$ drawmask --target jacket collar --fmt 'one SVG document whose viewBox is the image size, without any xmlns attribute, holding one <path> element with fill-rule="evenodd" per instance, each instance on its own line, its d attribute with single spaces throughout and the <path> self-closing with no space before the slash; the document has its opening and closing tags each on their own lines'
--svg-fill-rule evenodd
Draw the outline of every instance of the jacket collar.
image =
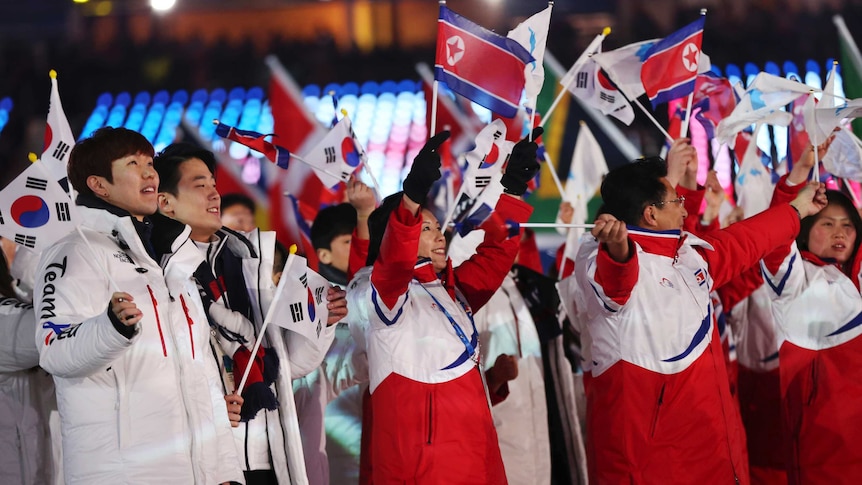
<svg viewBox="0 0 862 485">
<path fill-rule="evenodd" d="M 122 249 L 126 249 L 130 247 L 135 247 L 155 261 L 157 260 L 156 252 L 153 248 L 151 240 L 152 232 L 152 224 L 149 217 L 145 217 L 143 221 L 139 221 L 127 211 L 106 202 L 94 196 L 86 194 L 79 194 L 75 200 L 82 215 L 82 225 L 101 233 L 109 235 L 117 240 Z"/>
<path fill-rule="evenodd" d="M 636 226 L 627 225 L 629 237 L 642 248 L 645 252 L 673 258 L 677 256 L 679 249 L 683 245 L 688 235 L 679 230 L 656 231 L 643 228 Z"/>
<path fill-rule="evenodd" d="M 447 259 L 447 263 L 446 268 L 438 274 L 434 270 L 434 268 L 430 258 L 419 258 L 414 267 L 414 278 L 421 283 L 428 283 L 438 281 L 443 286 L 453 299 L 455 299 L 455 281 L 453 268 L 451 263 L 451 259 Z"/>
</svg>

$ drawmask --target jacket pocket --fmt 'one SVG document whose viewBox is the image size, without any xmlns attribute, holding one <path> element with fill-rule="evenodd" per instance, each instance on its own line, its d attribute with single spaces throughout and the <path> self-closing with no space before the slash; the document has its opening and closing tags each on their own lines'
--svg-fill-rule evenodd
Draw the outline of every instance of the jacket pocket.
<svg viewBox="0 0 862 485">
<path fill-rule="evenodd" d="M 666 384 L 663 384 L 660 390 L 658 398 L 656 404 L 650 429 L 650 437 L 654 439 L 659 419 L 661 410 L 663 403 L 663 398 L 665 390 Z"/>
<path fill-rule="evenodd" d="M 434 420 L 434 393 L 430 391 L 427 395 L 426 408 L 426 425 L 425 436 L 426 440 L 425 443 L 430 446 L 433 442 Z"/>
</svg>

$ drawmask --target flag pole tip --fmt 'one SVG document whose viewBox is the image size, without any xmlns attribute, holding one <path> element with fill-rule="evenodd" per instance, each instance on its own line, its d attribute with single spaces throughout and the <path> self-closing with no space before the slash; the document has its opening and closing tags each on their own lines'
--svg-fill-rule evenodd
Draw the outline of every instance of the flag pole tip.
<svg viewBox="0 0 862 485">
<path fill-rule="evenodd" d="M 586 126 L 586 122 L 583 120 L 579 120 L 579 125 L 582 127 Z"/>
<path fill-rule="evenodd" d="M 839 62 L 838 60 L 833 60 L 833 66 L 838 66 Z"/>
<path fill-rule="evenodd" d="M 56 70 L 52 69 L 49 72 L 49 76 L 51 79 L 55 79 L 57 78 L 57 74 Z"/>
<path fill-rule="evenodd" d="M 343 116 L 348 116 L 348 114 L 347 110 L 342 108 L 340 111 Z"/>
<path fill-rule="evenodd" d="M 707 9 L 705 8 L 701 8 L 700 10 L 700 14 L 701 16 L 705 16 L 707 13 Z"/>
<path fill-rule="evenodd" d="M 217 119 L 213 119 L 212 122 L 212 124 L 217 125 L 219 124 L 219 120 Z"/>
<path fill-rule="evenodd" d="M 291 244 L 291 245 L 289 248 L 289 253 L 292 254 L 296 254 L 298 249 L 296 244 Z"/>
<path fill-rule="evenodd" d="M 37 155 L 35 153 L 31 152 L 28 154 L 28 158 L 31 163 L 36 162 L 38 159 Z"/>
<path fill-rule="evenodd" d="M 610 34 L 611 32 L 611 28 L 609 27 L 605 27 L 602 31 L 602 35 L 606 36 Z"/>
</svg>

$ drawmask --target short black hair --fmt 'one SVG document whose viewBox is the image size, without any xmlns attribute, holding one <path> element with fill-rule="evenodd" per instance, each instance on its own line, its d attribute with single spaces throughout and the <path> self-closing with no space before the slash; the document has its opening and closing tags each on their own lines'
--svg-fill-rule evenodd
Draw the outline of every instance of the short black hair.
<svg viewBox="0 0 862 485">
<path fill-rule="evenodd" d="M 341 203 L 341 204 L 330 206 L 319 211 L 312 224 L 310 237 L 313 246 L 315 250 L 322 249 L 330 249 L 332 240 L 340 236 L 348 234 L 352 234 L 357 224 L 357 213 L 354 207 L 348 203 Z"/>
<path fill-rule="evenodd" d="M 87 184 L 87 179 L 92 175 L 104 177 L 109 183 L 113 183 L 112 172 L 112 162 L 130 155 L 140 154 L 152 157 L 154 153 L 154 149 L 148 140 L 140 133 L 124 128 L 103 127 L 97 130 L 89 137 L 77 142 L 70 154 L 67 169 L 69 181 L 74 189 L 80 194 L 93 195 L 92 191 Z"/>
<path fill-rule="evenodd" d="M 221 196 L 221 204 L 220 208 L 222 213 L 227 208 L 237 205 L 241 205 L 247 208 L 254 214 L 256 210 L 256 204 L 251 198 L 244 194 L 238 193 L 229 193 Z"/>
<path fill-rule="evenodd" d="M 371 214 L 368 219 L 369 237 L 369 244 L 366 265 L 373 265 L 378 256 L 383 237 L 391 215 L 400 205 L 404 192 L 400 191 L 386 197 L 377 208 Z"/>
<path fill-rule="evenodd" d="M 179 166 L 184 162 L 193 158 L 197 158 L 204 162 L 211 173 L 215 174 L 216 161 L 213 152 L 187 142 L 178 142 L 168 146 L 154 157 L 154 166 L 159 175 L 160 181 L 158 190 L 161 192 L 166 192 L 175 196 L 178 195 L 178 185 L 180 178 Z"/>
<path fill-rule="evenodd" d="M 834 205 L 842 207 L 847 213 L 856 231 L 856 238 L 852 249 L 850 258 L 848 258 L 845 269 L 849 269 L 849 265 L 852 265 L 862 241 L 862 220 L 852 200 L 842 192 L 834 190 L 826 190 L 826 196 L 828 201 L 828 205 Z M 796 239 L 797 245 L 800 251 L 809 251 L 808 245 L 810 232 L 814 224 L 821 216 L 822 210 L 820 213 L 802 218 L 800 225 L 800 230 Z"/>
<path fill-rule="evenodd" d="M 603 210 L 629 225 L 639 225 L 645 208 L 649 205 L 661 202 L 666 194 L 667 190 L 661 179 L 667 175 L 667 165 L 664 159 L 657 157 L 650 157 L 636 160 L 610 171 L 605 178 L 601 186 L 601 194 L 603 202 Z"/>
</svg>

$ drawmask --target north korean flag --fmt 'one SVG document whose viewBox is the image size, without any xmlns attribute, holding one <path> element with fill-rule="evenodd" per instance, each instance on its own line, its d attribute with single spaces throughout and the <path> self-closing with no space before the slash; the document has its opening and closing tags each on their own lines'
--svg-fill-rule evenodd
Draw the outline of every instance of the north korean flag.
<svg viewBox="0 0 862 485">
<path fill-rule="evenodd" d="M 645 90 L 653 106 L 686 96 L 693 91 L 698 72 L 704 72 L 701 63 L 701 52 L 702 38 L 705 18 L 701 16 L 698 20 L 675 32 L 655 44 L 646 51 L 641 71 L 641 80 Z"/>
<path fill-rule="evenodd" d="M 446 7 L 441 5 L 438 23 L 438 33 L 435 66 L 435 79 L 444 82 L 455 92 L 505 117 L 511 118 L 517 113 L 525 83 L 524 70 L 526 65 L 535 59 L 516 41 L 492 32 L 455 13 Z"/>
</svg>

